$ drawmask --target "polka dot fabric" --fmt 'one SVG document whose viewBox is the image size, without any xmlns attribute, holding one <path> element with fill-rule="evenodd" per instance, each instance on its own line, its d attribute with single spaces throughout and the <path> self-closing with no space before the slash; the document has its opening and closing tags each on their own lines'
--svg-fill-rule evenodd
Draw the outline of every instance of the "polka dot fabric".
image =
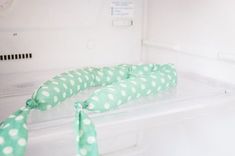
<svg viewBox="0 0 235 156">
<path fill-rule="evenodd" d="M 76 126 L 75 126 L 77 134 L 76 138 L 77 146 L 78 156 L 98 156 L 98 147 L 96 139 L 96 132 L 95 127 L 91 120 L 82 108 L 85 108 L 86 106 L 82 104 L 84 103 L 78 102 L 75 104 L 76 110 Z"/>
<path fill-rule="evenodd" d="M 135 99 L 153 94 L 157 94 L 158 92 L 163 91 L 175 86 L 177 81 L 176 72 L 172 65 L 164 65 L 160 66 L 156 65 L 157 66 L 151 65 L 144 65 L 143 67 L 139 66 L 135 66 L 134 69 L 135 69 L 134 74 L 131 73 L 133 68 L 131 68 L 130 73 L 130 77 L 127 79 L 121 80 L 115 83 L 110 84 L 95 91 L 88 99 L 83 102 L 77 102 L 77 116 L 79 116 L 78 121 L 79 121 L 76 126 L 77 134 L 84 134 L 77 136 L 78 146 L 78 151 L 80 155 L 84 155 L 85 150 L 85 155 L 92 156 L 98 156 L 98 150 L 95 137 L 96 135 L 94 126 L 90 119 L 84 113 L 84 109 L 95 112 L 104 112 L 112 110 L 117 108 L 121 105 L 127 102 Z M 88 141 L 90 137 L 94 138 L 91 140 L 94 140 L 92 144 Z M 142 74 L 137 74 L 135 73 L 140 73 Z M 146 72 L 145 74 L 142 73 Z"/>
<path fill-rule="evenodd" d="M 172 65 L 165 65 L 160 67 L 158 71 L 152 72 L 147 73 L 149 74 L 137 75 L 139 76 L 133 75 L 127 79 L 119 81 L 118 83 L 114 83 L 110 85 L 108 85 L 97 90 L 85 101 L 84 100 L 84 105 L 86 106 L 89 111 L 99 112 L 103 112 L 111 110 L 116 108 L 120 105 L 125 103 L 131 100 L 139 98 L 145 96 L 158 93 L 159 92 L 170 88 L 175 86 L 176 84 L 176 72 Z M 151 65 L 151 68 L 153 68 L 153 65 Z M 142 69 L 139 71 L 142 71 L 143 67 Z"/>
<path fill-rule="evenodd" d="M 85 89 L 89 87 L 97 86 L 98 85 L 95 80 L 95 71 L 97 71 L 97 68 L 83 68 L 85 69 L 80 69 L 67 72 L 61 74 L 55 77 L 51 80 L 45 82 L 34 94 L 32 98 L 38 105 L 37 109 L 43 110 L 47 110 L 53 107 L 54 107 L 62 102 L 66 99 L 72 96 L 77 94 L 80 91 Z"/>
<path fill-rule="evenodd" d="M 23 155 L 24 152 L 26 147 L 28 135 L 26 124 L 25 124 L 28 117 L 29 109 L 25 107 L 22 108 L 13 114 L 8 117 L 5 121 L 0 124 L 0 156 L 19 156 Z"/>
<path fill-rule="evenodd" d="M 103 86 L 108 85 L 115 82 L 125 79 L 129 78 L 128 77 L 129 71 L 129 66 L 127 65 L 120 65 L 118 66 L 113 67 L 109 68 L 111 67 L 106 67 L 99 69 L 95 71 L 95 79 L 98 85 L 102 85 Z"/>
<path fill-rule="evenodd" d="M 0 124 L 0 156 L 23 156 L 26 148 L 28 134 L 26 124 L 29 113 L 31 109 L 37 109 L 44 111 L 53 108 L 68 98 L 89 87 L 100 86 L 105 86 L 99 89 L 98 89 L 85 101 L 79 101 L 75 103 L 76 113 L 75 120 L 76 124 L 75 128 L 77 133 L 76 140 L 77 142 L 78 156 L 99 156 L 98 149 L 95 126 L 85 111 L 104 112 L 117 108 L 121 105 L 131 100 L 157 93 L 175 86 L 177 81 L 176 72 L 173 66 L 169 64 L 164 65 L 150 64 L 146 64 L 142 65 L 120 65 L 112 67 L 94 68 L 87 68 L 70 71 L 61 74 L 43 83 L 39 89 L 35 91 L 31 99 L 26 102 L 26 106 L 16 112 Z"/>
<path fill-rule="evenodd" d="M 130 68 L 131 72 L 129 73 L 132 75 L 140 75 L 147 74 L 153 71 L 154 67 L 154 64 L 145 64 L 143 65 L 132 65 Z"/>
</svg>

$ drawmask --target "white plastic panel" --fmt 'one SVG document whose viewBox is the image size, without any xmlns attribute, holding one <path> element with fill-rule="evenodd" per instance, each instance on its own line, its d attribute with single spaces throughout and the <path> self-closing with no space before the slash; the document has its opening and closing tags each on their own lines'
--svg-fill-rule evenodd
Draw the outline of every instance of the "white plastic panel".
<svg viewBox="0 0 235 156">
<path fill-rule="evenodd" d="M 234 42 L 234 37 L 235 33 L 234 28 L 235 24 L 234 20 L 234 15 L 235 5 L 234 1 L 229 0 L 225 1 L 221 0 L 201 0 L 197 1 L 191 0 L 186 1 L 184 0 L 148 0 L 148 6 L 146 7 L 147 17 L 147 23 L 145 27 L 146 33 L 145 41 L 152 44 L 153 46 L 146 44 L 147 48 L 145 49 L 147 62 L 162 62 L 166 63 L 171 62 L 176 64 L 178 68 L 188 72 L 193 72 L 207 76 L 230 83 L 234 83 L 235 76 L 234 71 L 235 67 L 234 60 L 235 49 Z"/>
<path fill-rule="evenodd" d="M 137 0 L 133 1 L 133 6 L 134 14 L 129 20 L 135 23 L 129 27 L 114 27 L 112 23 L 114 18 L 111 15 L 111 1 L 101 0 L 72 0 L 68 2 L 65 0 L 58 1 L 54 0 L 49 1 L 45 0 L 23 0 L 19 1 L 14 1 L 13 5 L 10 10 L 1 14 L 0 19 L 0 54 L 32 53 L 32 59 L 26 60 L 0 61 L 0 74 L 5 73 L 40 71 L 45 71 L 53 69 L 63 69 L 75 67 L 101 65 L 108 65 L 122 63 L 138 63 L 140 60 L 141 44 L 142 14 L 143 10 L 142 5 L 143 0 Z"/>
</svg>

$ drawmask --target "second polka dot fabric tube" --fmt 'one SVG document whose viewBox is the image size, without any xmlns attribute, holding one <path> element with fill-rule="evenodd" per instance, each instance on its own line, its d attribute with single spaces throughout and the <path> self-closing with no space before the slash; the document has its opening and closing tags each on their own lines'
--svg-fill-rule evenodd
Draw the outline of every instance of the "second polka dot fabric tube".
<svg viewBox="0 0 235 156">
<path fill-rule="evenodd" d="M 175 86 L 177 81 L 176 72 L 172 65 L 168 65 L 166 66 L 162 66 L 162 68 L 158 70 L 153 72 L 149 72 L 148 74 L 133 75 L 133 76 L 127 79 L 122 80 L 118 82 L 108 85 L 97 90 L 88 98 L 84 102 L 88 107 L 86 108 L 90 111 L 99 112 L 103 112 L 111 110 L 116 108 L 120 105 L 134 99 L 152 94 L 155 94 L 159 92 Z"/>
</svg>

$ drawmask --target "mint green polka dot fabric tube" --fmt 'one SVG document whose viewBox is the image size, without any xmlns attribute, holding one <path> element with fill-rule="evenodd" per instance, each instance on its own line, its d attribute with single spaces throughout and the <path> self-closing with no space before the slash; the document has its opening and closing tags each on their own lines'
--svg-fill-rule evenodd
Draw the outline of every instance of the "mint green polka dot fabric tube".
<svg viewBox="0 0 235 156">
<path fill-rule="evenodd" d="M 37 108 L 38 109 L 43 111 L 46 110 L 50 109 L 56 106 L 68 98 L 74 95 L 78 94 L 78 92 L 87 88 L 96 86 L 98 85 L 95 80 L 95 72 L 98 68 L 83 68 L 85 69 L 80 69 L 66 72 L 54 77 L 54 78 L 45 82 L 39 89 L 35 91 L 32 98 L 35 102 L 39 104 Z"/>
<path fill-rule="evenodd" d="M 129 74 L 130 65 L 117 65 L 119 66 L 109 67 L 104 67 L 96 70 L 95 73 L 95 80 L 97 85 L 101 86 L 105 86 L 121 80 L 126 79 L 128 78 Z"/>
<path fill-rule="evenodd" d="M 127 79 L 122 80 L 117 83 L 114 83 L 101 88 L 96 90 L 91 96 L 84 101 L 85 105 L 87 105 L 87 110 L 97 112 L 103 112 L 108 111 L 112 109 L 114 109 L 120 105 L 134 99 L 152 94 L 155 94 L 161 91 L 166 90 L 176 85 L 177 79 L 176 72 L 172 65 L 164 65 L 159 67 L 158 66 L 158 70 L 144 74 L 137 75 L 133 74 L 132 76 Z M 151 68 L 153 68 L 152 65 Z"/>
<path fill-rule="evenodd" d="M 143 64 L 141 65 L 131 65 L 130 70 L 130 74 L 133 75 L 140 75 L 147 74 L 153 71 L 155 66 L 157 65 L 153 64 Z"/>
<path fill-rule="evenodd" d="M 83 105 L 85 104 L 81 102 L 77 102 L 76 104 L 75 102 L 76 114 L 76 118 L 75 116 L 76 121 L 76 125 L 75 127 L 77 134 L 76 138 L 77 144 L 77 146 L 78 156 L 98 156 L 98 146 L 96 140 L 96 132 L 95 127 L 93 123 L 87 114 L 86 112 L 85 114 L 86 105 Z"/>
<path fill-rule="evenodd" d="M 175 68 L 169 64 L 162 65 L 156 64 L 145 64 L 143 65 L 119 65 L 111 67 L 96 68 L 92 67 L 74 70 L 69 71 L 56 76 L 42 84 L 34 93 L 31 99 L 26 102 L 26 106 L 17 111 L 11 115 L 4 121 L 0 123 L 0 156 L 24 156 L 27 142 L 28 134 L 26 123 L 30 110 L 35 109 L 43 111 L 50 109 L 58 105 L 70 97 L 89 87 L 102 86 L 102 88 L 98 89 L 88 98 L 82 102 L 79 101 L 75 103 L 76 112 L 75 121 L 75 127 L 77 134 L 76 138 L 77 142 L 78 156 L 99 156 L 95 126 L 87 114 L 86 111 L 99 112 L 103 112 L 118 108 L 122 104 L 134 99 L 163 91 L 175 86 L 177 82 L 177 77 Z"/>
<path fill-rule="evenodd" d="M 118 108 L 122 104 L 135 99 L 153 94 L 157 94 L 158 92 L 166 90 L 175 86 L 177 81 L 176 71 L 172 65 L 163 65 L 161 66 L 147 65 L 145 66 L 134 66 L 134 74 L 130 73 L 131 77 L 127 79 L 122 80 L 116 83 L 113 83 L 97 90 L 89 97 L 83 102 L 78 102 L 81 107 L 78 107 L 79 113 L 81 113 L 80 109 L 84 108 L 90 111 L 97 112 L 104 112 L 112 110 Z M 78 149 L 83 149 L 78 151 L 81 155 L 94 156 L 98 156 L 99 154 L 97 148 L 97 144 L 95 136 L 95 131 L 96 131 L 94 126 L 88 117 L 84 115 L 80 115 L 80 118 L 76 118 L 79 122 L 86 121 L 85 123 L 87 123 L 86 127 L 79 124 L 75 126 L 77 126 L 77 133 L 80 134 L 86 132 L 85 136 L 78 135 L 77 137 L 78 145 Z M 89 141 L 89 137 L 93 138 L 92 145 Z M 81 120 L 82 116 L 85 119 Z"/>
<path fill-rule="evenodd" d="M 0 156 L 23 156 L 26 148 L 26 145 L 28 137 L 28 133 L 26 123 L 28 116 L 29 112 L 29 108 L 25 107 L 22 108 L 11 115 L 4 121 L 1 123 L 0 124 Z"/>
<path fill-rule="evenodd" d="M 94 67 L 74 70 L 63 73 L 47 81 L 40 86 L 40 88 L 35 91 L 31 99 L 27 101 L 27 105 L 25 108 L 21 109 L 12 115 L 0 124 L 0 155 L 14 156 L 23 156 L 24 154 L 27 141 L 28 134 L 26 125 L 27 121 L 28 115 L 31 109 L 38 109 L 44 111 L 52 108 L 56 106 L 62 102 L 66 99 L 89 87 L 91 87 L 109 84 L 116 81 L 127 78 L 129 67 L 128 65 L 119 65 L 114 67 L 92 68 Z M 86 115 L 82 112 L 80 112 L 81 116 Z M 78 115 L 77 119 L 83 120 L 83 118 L 80 119 Z M 84 150 L 81 150 L 82 152 L 84 154 Z M 88 140 L 92 140 L 91 138 Z"/>
</svg>

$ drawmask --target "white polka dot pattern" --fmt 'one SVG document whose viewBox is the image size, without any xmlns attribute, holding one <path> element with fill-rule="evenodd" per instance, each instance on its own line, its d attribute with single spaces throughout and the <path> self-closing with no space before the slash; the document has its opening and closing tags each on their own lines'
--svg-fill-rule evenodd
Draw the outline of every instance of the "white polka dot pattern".
<svg viewBox="0 0 235 156">
<path fill-rule="evenodd" d="M 137 66 L 133 66 L 131 69 L 138 73 L 138 71 L 145 72 L 143 71 L 148 71 L 148 74 L 141 75 L 135 76 L 134 74 L 130 74 L 133 76 L 125 80 L 122 80 L 118 83 L 114 83 L 106 86 L 93 93 L 85 102 L 89 105 L 92 104 L 90 105 L 96 106 L 91 110 L 93 111 L 97 111 L 101 112 L 108 111 L 117 107 L 121 104 L 131 100 L 137 98 L 145 96 L 152 94 L 155 94 L 159 92 L 175 86 L 176 84 L 176 76 L 174 76 L 175 72 L 175 69 L 171 66 L 173 65 L 166 65 L 158 66 L 158 71 L 154 72 L 149 72 L 154 69 L 154 65 L 146 65 L 142 66 L 138 65 Z"/>
<path fill-rule="evenodd" d="M 9 135 L 12 137 L 16 136 L 18 134 L 18 130 L 16 129 L 10 129 L 9 131 Z"/>
<path fill-rule="evenodd" d="M 95 137 L 93 136 L 89 136 L 87 139 L 88 144 L 92 144 L 95 143 Z"/>
<path fill-rule="evenodd" d="M 14 149 L 10 146 L 8 146 L 3 149 L 3 154 L 7 155 L 12 154 L 13 150 Z"/>
<path fill-rule="evenodd" d="M 23 138 L 21 138 L 18 140 L 18 144 L 21 146 L 25 146 L 26 144 L 26 140 Z"/>
<path fill-rule="evenodd" d="M 114 109 L 127 102 L 135 99 L 157 93 L 173 87 L 176 85 L 177 80 L 176 76 L 177 76 L 176 72 L 173 66 L 169 64 L 165 65 L 146 64 L 142 65 L 120 65 L 112 67 L 94 68 L 85 68 L 66 72 L 56 76 L 51 80 L 46 81 L 39 89 L 35 91 L 29 104 L 27 100 L 27 106 L 20 109 L 0 124 L 0 155 L 6 156 L 11 155 L 23 156 L 27 142 L 27 128 L 26 123 L 30 109 L 48 110 L 52 108 L 64 101 L 66 99 L 89 87 L 100 86 L 104 86 L 96 91 L 88 98 L 83 102 L 78 102 L 75 104 L 76 108 L 76 124 L 77 136 L 76 138 L 78 151 L 78 155 L 98 156 L 98 149 L 96 139 L 96 133 L 94 125 L 86 113 L 85 109 L 94 112 L 105 112 Z"/>
<path fill-rule="evenodd" d="M 30 109 L 25 107 L 23 107 L 17 111 L 13 114 L 11 115 L 4 121 L 0 124 L 0 155 L 3 156 L 23 156 L 26 146 L 28 134 L 26 124 L 25 124 L 27 120 Z"/>
</svg>

